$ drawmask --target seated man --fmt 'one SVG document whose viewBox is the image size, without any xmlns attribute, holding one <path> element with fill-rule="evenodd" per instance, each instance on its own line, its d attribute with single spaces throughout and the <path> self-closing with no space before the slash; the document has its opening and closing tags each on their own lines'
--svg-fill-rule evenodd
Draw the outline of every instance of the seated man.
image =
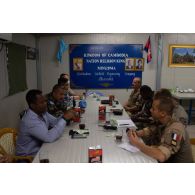
<svg viewBox="0 0 195 195">
<path fill-rule="evenodd" d="M 23 156 L 35 156 L 44 142 L 53 142 L 59 138 L 63 133 L 66 125 L 66 120 L 70 119 L 70 118 L 74 117 L 74 113 L 71 111 L 66 112 L 63 116 L 63 117 L 56 118 L 51 115 L 47 112 L 47 104 L 44 96 L 43 96 L 41 91 L 39 90 L 33 89 L 35 90 L 30 90 L 26 95 L 26 100 L 29 106 L 29 108 L 26 113 L 21 120 L 20 125 L 20 127 L 16 144 L 16 155 Z M 48 129 L 50 125 L 51 129 L 49 131 Z"/>
<path fill-rule="evenodd" d="M 67 103 L 64 99 L 65 95 L 64 97 L 65 92 L 64 87 L 63 87 L 60 85 L 56 84 L 53 88 L 51 93 L 50 93 L 46 95 L 47 103 L 47 107 L 48 113 L 49 113 L 55 117 L 58 117 L 64 114 L 67 110 Z"/>
<path fill-rule="evenodd" d="M 173 113 L 172 118 L 179 121 L 185 125 L 186 126 L 187 126 L 188 118 L 188 116 L 185 110 L 179 103 L 176 98 L 173 97 L 171 93 L 168 89 L 163 88 L 161 89 L 155 93 L 155 97 L 168 97 L 173 98 L 173 100 L 175 107 L 173 111 Z"/>
<path fill-rule="evenodd" d="M 152 157 L 161 162 L 171 162 L 192 163 L 193 161 L 191 147 L 187 131 L 185 131 L 185 126 L 181 122 L 175 121 L 172 117 L 174 106 L 174 102 L 173 104 L 172 98 L 164 97 L 154 97 L 153 104 L 151 109 L 152 117 L 160 123 L 156 127 L 156 129 L 146 128 L 137 132 L 130 130 L 128 132 L 130 143 L 134 145 L 138 148 L 144 153 Z M 151 143 L 151 146 L 145 144 L 138 139 L 138 136 L 144 137 L 145 136 L 154 136 L 152 135 L 157 134 L 156 138 L 159 139 L 154 139 L 155 143 Z"/>
<path fill-rule="evenodd" d="M 133 89 L 128 100 L 124 105 L 124 108 L 131 117 L 131 114 L 134 113 L 138 112 L 141 108 L 142 104 L 142 100 L 140 95 L 141 79 L 137 77 L 136 76 L 133 80 L 132 85 Z"/>
<path fill-rule="evenodd" d="M 69 86 L 68 79 L 66 78 L 59 78 L 58 81 L 58 85 L 62 87 L 64 90 L 64 103 L 66 108 L 67 106 L 67 109 L 70 108 L 74 107 L 73 106 L 73 96 L 72 98 L 69 92 Z"/>
<path fill-rule="evenodd" d="M 149 124 L 152 120 L 151 118 L 151 114 L 150 110 L 152 106 L 153 98 L 153 93 L 152 89 L 148 86 L 147 85 L 143 85 L 140 89 L 140 94 L 143 101 L 143 105 L 141 111 L 131 116 L 132 121 L 135 122 L 136 126 L 139 128 L 143 128 Z"/>
<path fill-rule="evenodd" d="M 68 79 L 68 85 L 69 83 L 68 92 L 71 97 L 72 96 L 76 96 L 77 95 L 70 87 L 69 75 L 67 73 L 63 73 L 61 74 L 59 79 L 63 78 Z"/>
</svg>

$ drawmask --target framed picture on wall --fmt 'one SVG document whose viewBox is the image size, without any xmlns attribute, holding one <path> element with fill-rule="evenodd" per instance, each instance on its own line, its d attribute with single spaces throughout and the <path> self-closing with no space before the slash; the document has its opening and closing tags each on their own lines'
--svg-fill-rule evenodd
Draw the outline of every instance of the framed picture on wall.
<svg viewBox="0 0 195 195">
<path fill-rule="evenodd" d="M 83 58 L 73 58 L 73 71 L 83 71 Z"/>
<path fill-rule="evenodd" d="M 142 58 L 136 58 L 135 61 L 136 62 L 135 65 L 135 71 L 143 71 L 144 69 L 144 59 Z"/>
<path fill-rule="evenodd" d="M 195 45 L 170 45 L 169 48 L 169 67 L 195 67 Z"/>
<path fill-rule="evenodd" d="M 30 60 L 36 60 L 36 49 L 35 48 L 27 47 L 26 48 L 26 58 Z"/>
<path fill-rule="evenodd" d="M 125 71 L 133 71 L 135 67 L 135 59 L 133 58 L 126 58 L 125 61 Z"/>
</svg>

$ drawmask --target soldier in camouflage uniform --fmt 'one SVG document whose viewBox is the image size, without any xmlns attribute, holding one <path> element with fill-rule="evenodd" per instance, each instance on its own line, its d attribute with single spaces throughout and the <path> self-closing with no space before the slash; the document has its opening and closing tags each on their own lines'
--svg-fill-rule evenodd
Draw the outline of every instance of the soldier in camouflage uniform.
<svg viewBox="0 0 195 195">
<path fill-rule="evenodd" d="M 139 111 L 140 111 L 140 110 L 142 106 L 142 99 L 140 94 L 141 80 L 140 78 L 136 77 L 133 80 L 132 85 L 133 89 L 129 97 L 128 101 L 124 104 L 124 108 L 129 115 L 130 115 L 130 117 L 133 112 L 134 114 Z"/>
<path fill-rule="evenodd" d="M 173 98 L 174 105 L 175 105 L 173 112 L 172 118 L 183 123 L 186 127 L 187 126 L 188 118 L 188 116 L 185 110 L 178 102 L 178 100 L 173 97 L 171 93 L 168 89 L 163 88 L 161 89 L 155 93 L 155 97 L 160 97 L 160 96 L 164 97 L 168 97 Z"/>
<path fill-rule="evenodd" d="M 179 101 L 174 100 L 175 104 L 175 107 L 173 113 L 172 118 L 181 122 L 186 126 L 187 126 L 188 122 L 188 116 L 185 110 L 178 102 Z"/>
<path fill-rule="evenodd" d="M 77 96 L 77 94 L 70 88 L 70 84 L 69 79 L 70 81 L 69 76 L 67 73 L 63 73 L 61 74 L 59 79 L 64 79 L 62 78 L 68 79 L 68 86 L 69 84 L 68 88 L 68 92 L 69 96 Z"/>
<path fill-rule="evenodd" d="M 60 85 L 64 90 L 64 103 L 68 110 L 69 109 L 73 107 L 73 97 L 70 97 L 73 95 L 70 95 L 69 90 L 69 83 L 67 78 L 59 78 L 58 81 L 58 85 Z"/>
<path fill-rule="evenodd" d="M 140 89 L 140 94 L 143 101 L 143 105 L 140 112 L 137 113 L 131 116 L 132 121 L 135 123 L 138 128 L 143 128 L 147 126 L 152 120 L 150 109 L 151 109 L 153 100 L 153 94 L 154 94 L 152 90 L 149 86 L 145 85 L 142 85 Z"/>
<path fill-rule="evenodd" d="M 130 142 L 138 148 L 144 153 L 152 157 L 161 162 L 174 162 L 189 163 L 193 162 L 191 147 L 187 131 L 185 131 L 185 126 L 180 122 L 176 121 L 172 119 L 172 115 L 174 107 L 174 102 L 173 104 L 172 98 L 164 97 L 155 97 L 151 110 L 152 116 L 157 122 L 153 124 L 150 128 L 146 128 L 137 132 L 129 130 L 128 134 Z M 142 142 L 138 138 L 139 136 L 142 137 L 151 136 L 149 146 Z"/>
<path fill-rule="evenodd" d="M 64 114 L 64 113 L 67 109 L 67 104 L 64 100 L 64 89 L 59 85 L 55 85 L 53 88 L 52 92 L 46 95 L 47 103 L 48 112 L 52 115 L 56 117 L 58 117 Z"/>
</svg>

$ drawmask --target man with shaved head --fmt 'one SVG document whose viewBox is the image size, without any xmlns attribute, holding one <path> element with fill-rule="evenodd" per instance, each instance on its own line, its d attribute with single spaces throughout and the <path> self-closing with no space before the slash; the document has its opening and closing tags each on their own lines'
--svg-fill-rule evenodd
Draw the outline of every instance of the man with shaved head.
<svg viewBox="0 0 195 195">
<path fill-rule="evenodd" d="M 136 76 L 133 80 L 132 85 L 133 90 L 132 91 L 127 102 L 124 104 L 124 108 L 131 117 L 132 112 L 133 113 L 135 113 L 138 112 L 141 108 L 142 102 L 140 94 L 141 80 L 141 78 L 137 77 Z"/>
</svg>

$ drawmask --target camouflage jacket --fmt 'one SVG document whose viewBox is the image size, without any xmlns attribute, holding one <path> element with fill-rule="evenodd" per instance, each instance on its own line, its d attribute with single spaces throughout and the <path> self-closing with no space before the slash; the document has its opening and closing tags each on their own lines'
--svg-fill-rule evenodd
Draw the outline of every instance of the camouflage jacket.
<svg viewBox="0 0 195 195">
<path fill-rule="evenodd" d="M 48 112 L 52 115 L 56 117 L 58 117 L 64 114 L 64 113 L 67 109 L 67 103 L 64 101 L 57 101 L 53 99 L 55 98 L 53 98 L 51 93 L 50 93 L 46 95 L 47 102 L 47 106 Z"/>
<path fill-rule="evenodd" d="M 145 129 L 145 133 L 146 133 L 149 139 L 147 139 L 147 141 L 151 142 L 146 144 L 148 144 L 158 148 L 164 154 L 166 158 L 166 162 L 180 162 L 184 163 L 189 162 L 193 162 L 192 156 L 191 145 L 190 147 L 189 137 L 184 125 L 180 122 L 176 121 L 173 119 L 165 125 L 163 125 L 157 122 L 153 123 L 149 128 Z"/>
<path fill-rule="evenodd" d="M 140 90 L 139 89 L 136 93 L 134 89 L 133 89 L 129 97 L 127 106 L 129 107 L 133 107 L 136 106 L 136 110 L 139 111 L 141 110 L 143 104 L 143 100 L 140 94 Z"/>
</svg>

